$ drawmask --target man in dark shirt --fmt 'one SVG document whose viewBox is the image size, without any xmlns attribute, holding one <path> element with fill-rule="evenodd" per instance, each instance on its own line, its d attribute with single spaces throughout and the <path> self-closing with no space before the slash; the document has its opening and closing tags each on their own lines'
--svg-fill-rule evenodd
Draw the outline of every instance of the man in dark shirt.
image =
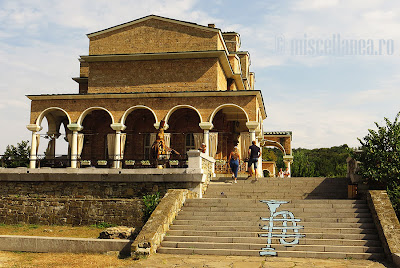
<svg viewBox="0 0 400 268">
<path fill-rule="evenodd" d="M 252 141 L 252 145 L 249 148 L 248 155 L 249 153 L 248 170 L 249 174 L 248 178 L 252 177 L 252 166 L 254 163 L 255 178 L 257 181 L 257 169 L 258 159 L 260 155 L 260 147 L 256 146 L 256 141 Z"/>
</svg>

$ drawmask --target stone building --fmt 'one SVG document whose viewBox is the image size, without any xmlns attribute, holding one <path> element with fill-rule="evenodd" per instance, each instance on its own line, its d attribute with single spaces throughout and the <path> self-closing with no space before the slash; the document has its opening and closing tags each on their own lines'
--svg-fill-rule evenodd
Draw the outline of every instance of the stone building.
<svg viewBox="0 0 400 268">
<path fill-rule="evenodd" d="M 32 132 L 32 143 L 30 169 L 38 166 L 37 155 L 40 136 L 38 132 L 42 129 L 42 120 L 46 117 L 48 124 L 47 137 L 49 141 L 46 153 L 47 159 L 56 159 L 55 146 L 60 137 L 61 129 L 65 129 L 65 139 L 69 143 L 67 157 L 70 167 L 77 168 L 83 165 L 123 168 L 150 160 L 150 149 L 161 121 L 165 121 L 165 138 L 167 145 L 180 153 L 180 157 L 185 158 L 186 151 L 198 148 L 203 141 L 207 147 L 207 154 L 217 159 L 225 160 L 234 146 L 238 144 L 244 158 L 251 140 L 255 140 L 259 143 L 264 139 L 262 122 L 267 117 L 261 91 L 254 88 L 255 76 L 250 70 L 250 54 L 246 51 L 240 51 L 240 34 L 233 32 L 223 32 L 212 24 L 205 26 L 183 21 L 152 15 L 89 34 L 89 55 L 80 56 L 80 76 L 73 79 L 79 84 L 79 92 L 74 94 L 28 95 L 31 102 L 30 124 L 26 127 Z"/>
</svg>

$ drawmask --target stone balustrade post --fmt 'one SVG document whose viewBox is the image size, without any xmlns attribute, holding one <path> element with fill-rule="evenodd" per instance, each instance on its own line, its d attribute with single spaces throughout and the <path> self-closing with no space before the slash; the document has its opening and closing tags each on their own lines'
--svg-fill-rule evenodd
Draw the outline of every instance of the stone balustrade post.
<svg viewBox="0 0 400 268">
<path fill-rule="evenodd" d="M 121 162 L 122 159 L 121 154 L 121 131 L 126 129 L 126 126 L 121 123 L 116 123 L 110 125 L 112 129 L 116 131 L 115 138 L 114 150 L 113 163 L 113 168 L 120 168 L 122 167 Z"/>
<path fill-rule="evenodd" d="M 67 125 L 68 129 L 72 131 L 72 136 L 70 148 L 71 148 L 71 168 L 77 168 L 78 154 L 78 131 L 80 131 L 84 128 L 80 125 L 75 123 L 73 124 L 69 124 Z"/>
<path fill-rule="evenodd" d="M 204 129 L 203 140 L 204 144 L 205 142 L 206 148 L 206 155 L 208 155 L 210 154 L 209 141 L 209 131 L 213 128 L 213 124 L 209 122 L 203 122 L 198 124 L 203 131 Z"/>
<path fill-rule="evenodd" d="M 31 147 L 30 154 L 29 168 L 35 169 L 36 168 L 37 154 L 37 132 L 38 132 L 43 128 L 35 124 L 29 124 L 28 126 L 27 124 L 27 129 L 31 131 L 32 133 Z"/>
</svg>

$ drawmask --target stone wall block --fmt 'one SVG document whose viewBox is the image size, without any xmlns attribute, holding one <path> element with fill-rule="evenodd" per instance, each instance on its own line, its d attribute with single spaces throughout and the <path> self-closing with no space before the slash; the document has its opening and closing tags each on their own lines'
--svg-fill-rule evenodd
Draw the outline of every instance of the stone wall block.
<svg viewBox="0 0 400 268">
<path fill-rule="evenodd" d="M 400 252 L 400 224 L 391 203 L 386 191 L 380 190 L 370 190 L 367 195 L 368 204 L 371 210 L 372 215 L 381 241 L 386 255 L 392 260 L 395 261 L 396 257 Z"/>
</svg>

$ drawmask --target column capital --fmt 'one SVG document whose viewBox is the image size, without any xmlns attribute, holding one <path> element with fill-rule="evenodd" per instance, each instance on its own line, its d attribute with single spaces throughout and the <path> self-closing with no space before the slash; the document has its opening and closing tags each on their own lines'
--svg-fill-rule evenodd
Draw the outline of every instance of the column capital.
<svg viewBox="0 0 400 268">
<path fill-rule="evenodd" d="M 154 127 L 158 130 L 160 126 L 160 122 L 156 122 L 155 124 L 154 122 Z M 169 126 L 166 122 L 164 125 L 164 130 L 166 130 L 170 127 Z"/>
<path fill-rule="evenodd" d="M 294 157 L 291 155 L 284 155 L 283 157 L 283 161 L 286 162 L 294 163 L 293 162 Z"/>
<path fill-rule="evenodd" d="M 259 122 L 255 121 L 250 121 L 246 122 L 246 127 L 251 131 L 255 131 L 259 126 Z"/>
<path fill-rule="evenodd" d="M 70 124 L 67 125 L 67 126 L 69 130 L 74 131 L 81 131 L 83 128 L 80 124 L 74 123 Z"/>
<path fill-rule="evenodd" d="M 113 123 L 115 124 L 111 124 L 110 126 L 113 130 L 118 131 L 122 131 L 126 129 L 126 126 L 124 124 L 120 123 Z"/>
<path fill-rule="evenodd" d="M 201 122 L 200 124 L 199 122 L 199 127 L 204 130 L 211 130 L 213 128 L 213 124 L 209 122 Z"/>
<path fill-rule="evenodd" d="M 30 124 L 26 126 L 28 130 L 29 130 L 33 132 L 37 132 L 41 130 L 42 128 L 42 127 L 35 124 Z"/>
</svg>

